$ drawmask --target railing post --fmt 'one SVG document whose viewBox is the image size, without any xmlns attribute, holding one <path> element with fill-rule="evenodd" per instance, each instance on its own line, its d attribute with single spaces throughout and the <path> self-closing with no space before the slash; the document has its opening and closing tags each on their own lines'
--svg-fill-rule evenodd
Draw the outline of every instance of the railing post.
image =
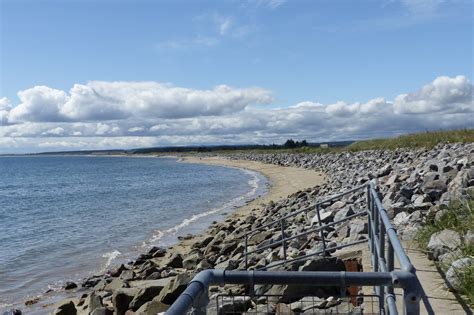
<svg viewBox="0 0 474 315">
<path fill-rule="evenodd" d="M 372 206 L 370 187 L 368 184 L 366 194 L 368 214 L 367 216 L 368 224 L 369 249 L 371 254 L 371 259 L 372 267 L 374 264 L 374 243 L 372 235 L 373 225 L 373 204 Z"/>
<path fill-rule="evenodd" d="M 321 206 L 317 205 L 316 210 L 317 212 L 318 222 L 321 229 L 320 230 L 320 234 L 323 245 L 323 251 L 325 257 L 327 255 L 326 248 L 326 244 L 324 234 L 324 229 L 322 228 L 322 224 L 320 216 L 320 207 Z"/>
<path fill-rule="evenodd" d="M 380 254 L 379 252 L 380 259 L 383 263 L 383 264 L 387 263 L 385 261 L 385 228 L 380 216 L 379 221 L 380 226 L 379 237 L 379 242 Z M 379 286 L 379 293 L 381 297 L 380 308 L 382 310 L 384 310 L 385 306 L 384 304 L 385 300 L 384 286 L 380 285 L 382 286 Z M 384 270 L 383 270 L 381 271 L 386 271 Z"/>
<path fill-rule="evenodd" d="M 282 239 L 282 243 L 284 258 L 285 263 L 287 259 L 287 257 L 286 243 L 284 231 L 283 219 L 280 220 L 280 224 Z"/>
<path fill-rule="evenodd" d="M 246 234 L 245 237 L 244 245 L 245 247 L 244 255 L 245 261 L 245 270 L 248 270 L 248 234 Z"/>
</svg>

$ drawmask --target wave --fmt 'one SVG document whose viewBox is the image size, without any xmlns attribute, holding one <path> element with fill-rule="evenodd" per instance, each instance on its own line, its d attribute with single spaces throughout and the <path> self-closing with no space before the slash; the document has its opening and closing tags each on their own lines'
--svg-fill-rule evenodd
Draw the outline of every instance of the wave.
<svg viewBox="0 0 474 315">
<path fill-rule="evenodd" d="M 102 257 L 107 259 L 105 264 L 102 270 L 103 271 L 105 271 L 112 263 L 116 258 L 122 254 L 121 252 L 117 250 L 112 250 L 114 251 L 108 252 L 102 255 Z"/>
<path fill-rule="evenodd" d="M 192 215 L 191 217 L 183 219 L 180 223 L 172 227 L 165 230 L 156 230 L 152 236 L 148 241 L 143 242 L 142 247 L 143 248 L 149 247 L 165 237 L 174 236 L 181 230 L 185 227 L 188 226 L 198 220 L 211 215 L 218 213 L 227 209 L 235 208 L 243 205 L 247 202 L 257 197 L 257 192 L 260 187 L 259 183 L 262 179 L 260 178 L 259 173 L 245 169 L 240 168 L 236 167 L 229 167 L 234 168 L 241 170 L 243 172 L 252 176 L 247 183 L 252 189 L 244 194 L 233 199 L 228 202 L 222 206 L 202 213 Z"/>
</svg>

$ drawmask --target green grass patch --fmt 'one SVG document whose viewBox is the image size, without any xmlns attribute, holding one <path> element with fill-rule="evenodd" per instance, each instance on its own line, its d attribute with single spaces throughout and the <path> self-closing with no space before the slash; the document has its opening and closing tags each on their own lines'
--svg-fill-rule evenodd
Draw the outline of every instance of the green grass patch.
<svg viewBox="0 0 474 315">
<path fill-rule="evenodd" d="M 328 153 L 351 152 L 373 150 L 394 150 L 400 148 L 420 148 L 431 149 L 441 143 L 470 143 L 474 142 L 474 129 L 461 129 L 459 130 L 437 131 L 430 131 L 418 133 L 403 135 L 397 137 L 380 139 L 366 140 L 357 141 L 347 146 L 323 148 L 310 146 L 290 149 L 286 148 L 270 149 L 236 150 L 216 150 L 211 153 L 224 154 L 247 153 L 258 154 L 281 153 Z"/>
<path fill-rule="evenodd" d="M 467 143 L 474 142 L 474 129 L 463 129 L 459 130 L 439 131 L 432 131 L 412 134 L 402 135 L 395 138 L 379 139 L 358 141 L 345 148 L 350 151 L 358 151 L 379 149 L 390 150 L 401 148 L 422 148 L 431 149 L 439 143 L 457 143 L 455 142 Z"/>
<path fill-rule="evenodd" d="M 415 238 L 421 248 L 427 250 L 428 243 L 432 235 L 443 230 L 448 229 L 458 232 L 463 238 L 469 230 L 474 230 L 474 199 L 472 195 L 468 200 L 452 202 L 443 214 L 436 221 L 435 218 L 430 218 L 426 224 L 417 234 Z M 464 295 L 469 304 L 474 305 L 474 267 L 472 264 L 465 272 L 461 278 L 460 293 Z M 470 257 L 474 257 L 474 246 L 463 241 L 460 247 L 461 255 L 457 258 Z M 449 266 L 439 263 L 439 267 L 445 272 L 448 270 Z"/>
</svg>

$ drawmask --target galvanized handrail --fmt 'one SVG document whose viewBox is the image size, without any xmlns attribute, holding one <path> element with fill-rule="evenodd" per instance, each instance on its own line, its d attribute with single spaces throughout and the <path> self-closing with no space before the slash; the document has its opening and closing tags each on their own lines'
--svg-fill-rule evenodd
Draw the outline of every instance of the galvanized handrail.
<svg viewBox="0 0 474 315">
<path fill-rule="evenodd" d="M 400 287 L 403 291 L 403 314 L 412 315 L 418 315 L 420 311 L 420 301 L 424 292 L 416 275 L 416 271 L 405 252 L 390 221 L 386 211 L 380 200 L 374 181 L 343 193 L 345 194 L 365 188 L 367 196 L 367 211 L 369 246 L 371 256 L 373 272 L 324 272 L 260 271 L 248 270 L 242 271 L 206 270 L 199 273 L 190 283 L 187 288 L 172 305 L 166 313 L 168 315 L 183 315 L 193 308 L 193 314 L 200 315 L 205 315 L 208 302 L 208 285 L 229 284 L 246 284 L 252 287 L 256 284 L 315 284 L 321 286 L 339 286 L 343 288 L 351 285 L 362 286 L 374 286 L 375 294 L 380 297 L 379 308 L 379 314 L 398 314 L 398 311 L 394 289 Z M 291 261 L 301 260 L 317 254 L 327 254 L 327 249 L 323 248 L 321 252 L 299 257 Z M 286 239 L 283 230 L 281 239 L 278 244 L 284 245 L 287 240 L 298 236 L 293 236 Z M 395 271 L 394 262 L 395 255 L 400 265 L 400 271 Z M 308 209 L 306 208 L 285 216 L 287 218 L 296 215 Z M 321 225 L 309 232 L 321 231 L 328 226 Z M 425 300 L 425 306 L 429 314 L 434 314 L 430 306 Z M 341 194 L 312 206 L 337 199 Z M 279 221 L 274 221 L 264 226 L 268 227 Z M 344 247 L 345 245 L 331 248 L 336 249 Z M 284 261 L 279 264 L 287 263 L 290 261 Z"/>
<path fill-rule="evenodd" d="M 268 248 L 281 244 L 283 249 L 284 261 L 281 263 L 274 264 L 270 267 L 275 267 L 285 263 L 286 262 L 292 262 L 300 259 L 287 260 L 287 250 L 286 246 L 287 242 L 299 237 L 304 236 L 313 232 L 319 232 L 321 241 L 323 246 L 323 250 L 309 255 L 303 256 L 299 258 L 306 258 L 323 253 L 325 255 L 328 251 L 324 234 L 324 230 L 332 226 L 352 219 L 352 218 L 366 214 L 368 210 L 361 210 L 356 213 L 338 221 L 323 225 L 320 214 L 321 205 L 340 199 L 347 195 L 363 189 L 367 187 L 367 183 L 332 196 L 302 209 L 292 212 L 273 221 L 258 227 L 241 235 L 244 239 L 244 253 L 245 269 L 248 269 L 248 256 L 253 253 L 260 252 Z M 304 212 L 310 211 L 315 209 L 318 220 L 318 226 L 316 229 L 304 231 L 297 235 L 286 238 L 284 224 L 285 220 L 296 216 Z M 248 242 L 250 237 L 265 229 L 277 224 L 279 223 L 280 227 L 281 235 L 282 239 L 272 243 L 267 246 L 259 247 L 252 251 L 248 250 Z M 331 250 L 338 249 L 362 243 L 360 241 L 354 241 L 340 246 L 331 248 Z M 263 270 L 267 268 L 262 268 L 259 270 Z"/>
</svg>

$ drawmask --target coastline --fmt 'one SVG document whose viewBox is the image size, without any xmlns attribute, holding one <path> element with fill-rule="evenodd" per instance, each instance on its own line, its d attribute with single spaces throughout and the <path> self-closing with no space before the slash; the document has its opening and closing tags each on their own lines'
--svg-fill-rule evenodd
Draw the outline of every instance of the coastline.
<svg viewBox="0 0 474 315">
<path fill-rule="evenodd" d="M 244 160 L 232 160 L 217 156 L 211 157 L 181 156 L 181 162 L 186 163 L 204 164 L 228 167 L 232 167 L 244 169 L 260 173 L 267 178 L 269 185 L 266 193 L 254 199 L 225 216 L 219 222 L 223 222 L 229 219 L 234 220 L 247 217 L 252 212 L 260 212 L 266 204 L 272 201 L 275 202 L 297 192 L 323 184 L 327 181 L 326 177 L 323 173 L 303 168 L 282 166 L 260 162 Z M 175 253 L 184 254 L 190 251 L 192 246 L 209 236 L 210 228 L 198 235 L 195 235 L 189 240 L 184 239 L 167 248 Z"/>
<path fill-rule="evenodd" d="M 287 167 L 252 161 L 240 160 L 232 160 L 220 157 L 175 156 L 168 156 L 154 156 L 156 158 L 173 158 L 182 163 L 203 164 L 234 168 L 255 172 L 266 178 L 267 182 L 267 188 L 265 192 L 253 199 L 251 199 L 241 206 L 235 208 L 221 216 L 217 221 L 220 223 L 230 219 L 234 220 L 247 217 L 251 212 L 257 215 L 263 209 L 265 204 L 278 201 L 296 192 L 319 185 L 323 184 L 326 180 L 324 175 L 313 170 L 294 167 Z M 212 229 L 211 222 L 208 222 L 208 227 L 204 227 L 199 233 L 193 234 L 191 238 L 184 237 L 180 237 L 174 242 L 168 245 L 164 244 L 168 253 L 173 255 L 178 254 L 185 256 L 191 252 L 194 244 L 194 246 L 210 235 Z M 33 309 L 26 307 L 25 312 L 34 311 L 39 311 L 39 313 L 53 311 L 56 306 L 61 304 L 64 298 L 68 300 L 75 300 L 79 292 L 65 291 L 65 296 L 60 300 L 48 303 L 48 299 L 39 298 L 38 304 L 34 303 Z M 106 270 L 96 275 L 101 277 L 111 272 Z M 145 254 L 147 250 L 143 249 L 139 254 Z M 151 158 L 152 156 L 138 156 Z M 80 293 L 89 292 L 89 289 Z"/>
</svg>

